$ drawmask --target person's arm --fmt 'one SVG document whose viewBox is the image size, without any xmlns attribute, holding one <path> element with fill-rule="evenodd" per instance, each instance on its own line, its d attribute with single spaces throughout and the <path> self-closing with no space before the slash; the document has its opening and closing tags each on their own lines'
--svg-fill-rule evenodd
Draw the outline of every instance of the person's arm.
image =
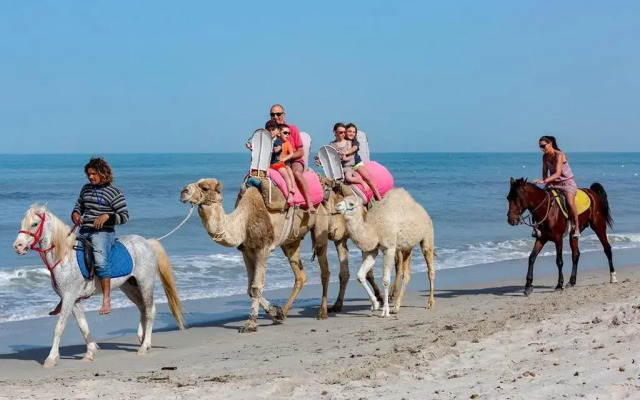
<svg viewBox="0 0 640 400">
<path fill-rule="evenodd" d="M 351 147 L 343 153 L 346 156 L 348 156 L 358 151 L 359 147 L 359 142 L 355 140 L 351 141 Z"/>
<path fill-rule="evenodd" d="M 279 146 L 277 145 L 273 147 L 272 150 L 273 153 L 279 153 L 282 148 L 282 146 Z"/>
<path fill-rule="evenodd" d="M 563 154 L 561 153 L 556 156 L 556 164 L 555 173 L 544 179 L 543 178 L 543 183 L 546 184 L 550 182 L 552 182 L 560 177 L 562 173 L 563 158 Z"/>
<path fill-rule="evenodd" d="M 542 179 L 536 179 L 531 182 L 537 184 L 539 183 L 546 184 L 556 178 L 553 178 L 552 180 L 552 176 L 546 177 L 549 173 L 548 167 L 543 155 L 542 166 Z M 560 171 L 553 175 L 555 175 L 560 176 L 561 172 L 561 161 L 560 163 L 560 169 L 556 169 L 556 171 Z M 556 161 L 560 161 L 560 156 L 559 158 L 558 156 Z M 556 168 L 558 168 L 558 165 L 556 165 Z"/>
<path fill-rule="evenodd" d="M 125 223 L 129 220 L 129 215 L 124 196 L 120 191 L 117 191 L 115 198 L 111 201 L 111 205 L 113 212 L 108 214 L 108 225 L 120 225 Z"/>
<path fill-rule="evenodd" d="M 82 222 L 82 216 L 84 213 L 84 203 L 82 199 L 82 195 L 83 191 L 81 188 L 81 191 L 72 211 L 71 218 L 74 224 L 78 224 Z"/>
</svg>

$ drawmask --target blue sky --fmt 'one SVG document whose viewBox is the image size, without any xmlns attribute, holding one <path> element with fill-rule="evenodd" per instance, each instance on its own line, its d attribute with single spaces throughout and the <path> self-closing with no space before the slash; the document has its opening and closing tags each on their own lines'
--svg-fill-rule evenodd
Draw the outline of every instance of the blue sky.
<svg viewBox="0 0 640 400">
<path fill-rule="evenodd" d="M 243 140 L 267 120 L 270 104 L 282 102 L 287 112 L 287 120 L 312 135 L 315 147 L 332 139 L 331 127 L 335 121 L 352 121 L 369 134 L 371 151 L 467 152 L 472 151 L 537 151 L 537 138 L 543 134 L 554 134 L 565 151 L 640 151 L 640 100 L 640 1 L 371 1 L 341 2 L 85 1 L 3 1 L 0 5 L 0 153 L 231 152 L 243 152 Z"/>
</svg>

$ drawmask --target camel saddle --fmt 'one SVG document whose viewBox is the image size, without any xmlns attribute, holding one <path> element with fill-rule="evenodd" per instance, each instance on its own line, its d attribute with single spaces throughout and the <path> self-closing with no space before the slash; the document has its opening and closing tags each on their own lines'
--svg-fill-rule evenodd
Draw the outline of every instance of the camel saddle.
<svg viewBox="0 0 640 400">
<path fill-rule="evenodd" d="M 287 210 L 290 206 L 298 206 L 302 208 L 307 208 L 306 202 L 296 184 L 292 203 L 287 203 L 288 190 L 284 179 L 279 172 L 270 167 L 272 146 L 273 142 L 269 132 L 264 129 L 258 129 L 250 140 L 252 144 L 251 162 L 250 171 L 245 181 L 245 187 L 254 186 L 260 190 L 268 210 L 275 211 Z M 311 200 L 315 206 L 321 203 L 323 199 L 322 186 L 316 173 L 308 168 L 308 159 L 311 142 L 310 135 L 304 132 L 300 132 L 300 136 L 303 143 L 303 160 L 305 167 L 303 175 L 307 183 Z"/>
<path fill-rule="evenodd" d="M 582 190 L 578 189 L 577 193 L 575 198 L 577 211 L 579 215 L 586 211 L 590 208 L 591 201 L 588 195 Z M 564 193 L 560 190 L 550 189 L 550 193 L 554 198 L 565 218 L 569 218 L 568 209 Z"/>
<path fill-rule="evenodd" d="M 320 150 L 317 157 L 324 171 L 326 177 L 336 182 L 345 187 L 340 191 L 345 195 L 356 195 L 362 199 L 364 204 L 368 204 L 373 197 L 373 191 L 369 188 L 361 184 L 348 184 L 344 183 L 344 173 L 338 152 L 333 146 L 325 145 Z M 374 161 L 370 161 L 366 136 L 363 132 L 358 131 L 358 140 L 360 145 L 358 152 L 366 154 L 366 158 L 361 155 L 362 160 L 366 169 L 376 185 L 382 198 L 388 191 L 394 187 L 393 175 L 382 165 Z"/>
</svg>

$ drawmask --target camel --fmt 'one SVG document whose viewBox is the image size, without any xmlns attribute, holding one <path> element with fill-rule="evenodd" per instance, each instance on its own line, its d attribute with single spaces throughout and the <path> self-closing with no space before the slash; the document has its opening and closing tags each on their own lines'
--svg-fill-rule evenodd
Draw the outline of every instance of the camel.
<svg viewBox="0 0 640 400">
<path fill-rule="evenodd" d="M 432 308 L 434 304 L 434 287 L 435 271 L 433 263 L 434 247 L 433 225 L 430 217 L 423 207 L 415 201 L 407 191 L 401 188 L 394 188 L 387 193 L 383 200 L 370 210 L 365 219 L 359 209 L 362 205 L 361 199 L 356 196 L 349 196 L 337 204 L 337 211 L 344 215 L 348 231 L 352 240 L 363 253 L 363 260 L 357 278 L 369 295 L 373 311 L 379 310 L 379 303 L 365 281 L 365 276 L 373 266 L 379 249 L 383 254 L 383 285 L 384 291 L 381 317 L 389 316 L 389 289 L 391 269 L 397 251 L 409 252 L 419 243 L 427 265 L 430 288 L 430 295 L 426 308 Z M 394 303 L 392 313 L 397 313 L 401 305 L 406 287 L 410 279 L 410 258 L 406 257 L 401 269 L 403 273 L 402 285 L 398 297 Z"/>
<path fill-rule="evenodd" d="M 348 265 L 349 261 L 348 257 L 349 255 L 347 244 L 349 236 L 344 216 L 336 211 L 337 204 L 344 199 L 343 186 L 342 182 L 333 180 L 326 177 L 319 177 L 324 191 L 324 199 L 322 203 L 327 212 L 330 216 L 328 221 L 321 221 L 322 216 L 319 216 L 314 229 L 321 229 L 321 227 L 326 226 L 328 239 L 334 242 L 338 256 L 340 267 L 339 277 L 340 287 L 338 296 L 334 305 L 328 308 L 328 312 L 341 312 L 343 308 L 343 304 L 347 286 L 350 276 Z M 411 251 L 402 252 L 398 251 L 396 255 L 396 276 L 389 297 L 391 301 L 396 296 L 399 281 L 398 277 L 402 275 L 405 266 L 410 264 Z M 366 273 L 366 279 L 372 287 L 375 296 L 381 303 L 383 300 L 382 295 L 379 290 L 374 278 L 373 269 Z M 362 206 L 361 210 L 364 216 L 366 212 L 366 208 Z M 322 255 L 319 255 L 319 260 L 322 265 Z"/>
<path fill-rule="evenodd" d="M 280 243 L 285 224 L 286 211 L 270 211 L 266 206 L 260 191 L 254 187 L 241 190 L 234 211 L 227 215 L 222 206 L 222 183 L 212 177 L 186 185 L 181 192 L 181 200 L 198 206 L 198 213 L 207 232 L 216 243 L 228 247 L 236 247 L 242 252 L 248 275 L 248 294 L 252 300 L 251 310 L 249 318 L 240 332 L 257 332 L 257 319 L 260 305 L 276 323 L 284 320 L 300 290 L 307 280 L 300 256 L 300 244 L 306 233 L 313 232 L 314 251 L 320 255 L 319 260 L 323 285 L 323 302 L 318 315 L 319 320 L 327 318 L 326 294 L 329 280 L 329 271 L 326 256 L 327 234 L 326 229 L 313 230 L 318 215 L 323 215 L 319 219 L 327 221 L 325 208 L 320 204 L 317 208 L 317 214 L 312 214 L 300 209 L 295 210 L 293 216 L 294 222 L 290 234 Z M 283 308 L 270 304 L 263 296 L 267 263 L 270 253 L 280 245 L 296 277 L 292 292 Z"/>
</svg>

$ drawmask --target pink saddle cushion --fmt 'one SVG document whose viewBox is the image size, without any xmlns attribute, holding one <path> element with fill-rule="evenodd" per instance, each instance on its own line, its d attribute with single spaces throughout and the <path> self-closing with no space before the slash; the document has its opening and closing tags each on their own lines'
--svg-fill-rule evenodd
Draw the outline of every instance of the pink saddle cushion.
<svg viewBox="0 0 640 400">
<path fill-rule="evenodd" d="M 315 206 L 321 203 L 323 199 L 323 189 L 317 174 L 312 171 L 305 171 L 303 175 L 307 183 L 311 200 Z M 286 199 L 288 195 L 288 190 L 284 179 L 279 172 L 271 168 L 267 171 L 271 179 L 282 192 Z M 289 203 L 289 205 L 294 205 L 298 204 L 306 208 L 306 203 L 297 185 L 295 185 L 295 193 L 293 198 L 293 202 Z"/>
<path fill-rule="evenodd" d="M 381 196 L 384 197 L 386 193 L 394 187 L 394 180 L 392 174 L 382 165 L 374 161 L 364 162 L 364 165 L 375 183 Z M 369 202 L 373 196 L 373 191 L 369 189 L 367 190 L 360 184 L 353 184 L 349 186 L 355 186 L 358 190 L 366 195 L 366 201 Z"/>
</svg>

